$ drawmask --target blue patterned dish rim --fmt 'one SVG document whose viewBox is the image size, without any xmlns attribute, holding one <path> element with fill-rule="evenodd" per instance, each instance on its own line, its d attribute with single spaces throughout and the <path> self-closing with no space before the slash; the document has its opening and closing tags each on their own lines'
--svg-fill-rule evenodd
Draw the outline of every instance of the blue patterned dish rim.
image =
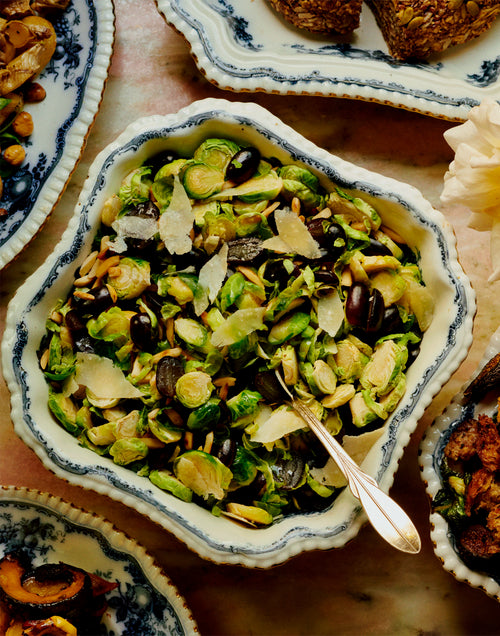
<svg viewBox="0 0 500 636">
<path fill-rule="evenodd" d="M 419 460 L 422 479 L 431 502 L 443 485 L 440 467 L 445 447 L 454 429 L 469 417 L 476 417 L 480 414 L 486 414 L 494 418 L 499 406 L 495 395 L 489 394 L 479 402 L 464 402 L 462 389 L 452 400 L 443 413 L 437 417 L 425 434 L 420 444 Z M 491 576 L 479 571 L 473 570 L 463 562 L 459 555 L 455 538 L 446 520 L 436 512 L 430 511 L 431 535 L 435 554 L 440 560 L 444 568 L 457 579 L 482 590 L 491 597 L 500 600 L 500 576 Z M 500 326 L 492 336 L 473 377 L 481 370 L 488 361 L 500 352 Z"/>
<path fill-rule="evenodd" d="M 108 608 L 102 619 L 98 636 L 187 636 L 198 632 L 197 626 L 185 601 L 173 584 L 145 549 L 100 516 L 88 513 L 50 494 L 30 489 L 12 487 L 0 487 L 0 557 L 21 549 L 36 566 L 46 563 L 57 563 L 61 561 L 99 575 L 109 581 L 118 582 L 118 587 L 107 595 Z"/>
<path fill-rule="evenodd" d="M 57 46 L 54 55 L 37 80 L 46 89 L 46 97 L 42 102 L 26 105 L 24 109 L 31 113 L 34 121 L 34 132 L 26 143 L 26 158 L 20 169 L 12 176 L 4 180 L 3 194 L 0 204 L 7 212 L 0 220 L 0 269 L 14 259 L 36 234 L 52 211 L 63 192 L 79 160 L 95 117 L 99 109 L 110 63 L 114 38 L 114 10 L 112 0 L 101 0 L 95 3 L 90 0 L 73 0 L 65 11 L 57 15 L 53 21 L 57 37 Z"/>
<path fill-rule="evenodd" d="M 298 29 L 287 23 L 273 10 L 267 0 L 253 0 L 249 3 L 230 0 L 156 0 L 158 8 L 168 23 L 183 35 L 189 44 L 194 58 L 201 72 L 211 81 L 222 88 L 237 91 L 260 91 L 273 93 L 318 95 L 353 98 L 383 103 L 451 120 L 465 120 L 470 109 L 486 97 L 500 100 L 500 56 L 497 43 L 500 37 L 500 19 L 480 37 L 466 44 L 454 47 L 427 61 L 418 63 L 400 62 L 391 57 L 369 6 L 363 8 L 360 27 L 353 36 L 323 36 Z"/>
<path fill-rule="evenodd" d="M 260 106 L 207 98 L 192 104 L 173 115 L 146 117 L 132 124 L 96 158 L 65 234 L 49 259 L 19 290 L 9 306 L 6 330 L 2 344 L 4 372 L 11 394 L 12 417 L 17 434 L 35 450 L 47 467 L 70 481 L 117 498 L 158 522 L 202 556 L 218 562 L 242 564 L 251 567 L 268 567 L 306 549 L 341 547 L 356 535 L 366 519 L 357 502 L 346 489 L 326 512 L 291 515 L 267 528 L 258 531 L 240 526 L 225 518 L 218 518 L 196 505 L 185 503 L 157 489 L 146 480 L 77 445 L 72 437 L 56 425 L 47 408 L 47 387 L 37 361 L 36 351 L 44 331 L 45 319 L 59 297 L 65 296 L 71 286 L 74 271 L 88 250 L 103 202 L 118 186 L 123 175 L 150 156 L 163 149 L 192 151 L 204 137 L 228 135 L 241 143 L 257 144 L 264 155 L 301 162 L 313 169 L 325 183 L 334 182 L 375 205 L 384 219 L 390 218 L 391 227 L 419 248 L 424 278 L 437 297 L 435 319 L 424 337 L 420 354 L 409 370 L 407 393 L 389 421 L 383 435 L 368 455 L 364 468 L 376 477 L 383 488 L 388 489 L 392 483 L 399 460 L 423 411 L 464 357 L 472 341 L 472 321 L 475 311 L 475 296 L 458 262 L 451 225 L 414 188 L 355 166 L 315 146 Z"/>
</svg>

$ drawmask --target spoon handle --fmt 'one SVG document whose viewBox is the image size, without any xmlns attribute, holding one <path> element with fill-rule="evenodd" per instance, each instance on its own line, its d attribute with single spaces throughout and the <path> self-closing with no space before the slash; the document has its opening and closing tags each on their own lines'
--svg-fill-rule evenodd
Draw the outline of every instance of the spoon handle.
<svg viewBox="0 0 500 636">
<path fill-rule="evenodd" d="M 380 535 L 392 546 L 402 551 L 410 553 L 419 553 L 421 546 L 420 536 L 412 521 L 399 505 L 384 492 L 379 487 L 374 479 L 368 475 L 358 466 L 306 405 L 292 397 L 287 389 L 291 399 L 290 404 L 295 411 L 305 420 L 336 462 L 339 468 L 346 478 L 353 495 L 359 499 L 371 524 Z"/>
</svg>

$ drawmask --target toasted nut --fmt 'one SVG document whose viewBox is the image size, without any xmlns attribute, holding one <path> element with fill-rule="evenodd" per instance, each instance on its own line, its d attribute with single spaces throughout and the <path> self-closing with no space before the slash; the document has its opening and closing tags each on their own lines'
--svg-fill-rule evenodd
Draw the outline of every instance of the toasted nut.
<svg viewBox="0 0 500 636">
<path fill-rule="evenodd" d="M 407 25 L 407 29 L 412 30 L 416 29 L 417 28 L 424 22 L 424 18 L 421 16 L 415 16 Z"/>
<path fill-rule="evenodd" d="M 408 24 L 413 17 L 414 15 L 414 11 L 412 7 L 407 7 L 403 10 L 398 12 L 397 17 L 398 15 L 399 22 L 401 26 Z"/>
<path fill-rule="evenodd" d="M 469 0 L 466 5 L 466 9 L 469 14 L 473 17 L 477 17 L 480 11 L 480 8 L 478 4 L 473 0 Z"/>
<path fill-rule="evenodd" d="M 5 161 L 13 166 L 17 166 L 21 165 L 25 158 L 25 151 L 23 147 L 17 144 L 15 144 L 8 147 L 4 152 L 4 157 Z"/>
<path fill-rule="evenodd" d="M 30 136 L 33 132 L 34 127 L 32 117 L 28 112 L 22 111 L 16 115 L 12 123 L 12 128 L 16 134 L 22 137 L 26 137 Z"/>
<path fill-rule="evenodd" d="M 44 87 L 40 84 L 36 82 L 30 82 L 23 88 L 23 92 L 26 102 L 34 103 L 43 101 L 46 96 L 46 91 Z"/>
</svg>

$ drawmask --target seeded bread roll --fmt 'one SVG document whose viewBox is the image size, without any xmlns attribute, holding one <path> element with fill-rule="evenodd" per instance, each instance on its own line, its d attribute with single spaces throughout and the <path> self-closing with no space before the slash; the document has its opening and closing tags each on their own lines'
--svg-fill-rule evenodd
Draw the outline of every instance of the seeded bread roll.
<svg viewBox="0 0 500 636">
<path fill-rule="evenodd" d="M 295 26 L 299 28 L 314 32 L 331 32 L 341 34 L 348 34 L 355 30 L 359 25 L 362 4 L 362 0 L 268 0 L 274 9 Z"/>
<path fill-rule="evenodd" d="M 490 27 L 500 11 L 500 0 L 367 0 L 374 14 L 392 56 L 400 60 L 415 59 L 424 59 L 435 53 L 442 52 L 451 45 L 462 44 L 480 35 Z"/>
</svg>

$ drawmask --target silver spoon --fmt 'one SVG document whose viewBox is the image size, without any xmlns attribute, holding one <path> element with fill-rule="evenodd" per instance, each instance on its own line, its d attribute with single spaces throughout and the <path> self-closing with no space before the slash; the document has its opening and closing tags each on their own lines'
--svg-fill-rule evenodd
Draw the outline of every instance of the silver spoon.
<svg viewBox="0 0 500 636">
<path fill-rule="evenodd" d="M 380 488 L 375 480 L 364 472 L 352 459 L 311 410 L 301 401 L 294 398 L 277 370 L 276 375 L 281 385 L 286 392 L 290 399 L 288 403 L 309 426 L 335 461 L 347 480 L 352 494 L 359 499 L 370 522 L 381 537 L 394 547 L 404 552 L 416 554 L 421 550 L 421 541 L 417 530 L 412 521 L 399 505 L 384 492 Z"/>
</svg>

